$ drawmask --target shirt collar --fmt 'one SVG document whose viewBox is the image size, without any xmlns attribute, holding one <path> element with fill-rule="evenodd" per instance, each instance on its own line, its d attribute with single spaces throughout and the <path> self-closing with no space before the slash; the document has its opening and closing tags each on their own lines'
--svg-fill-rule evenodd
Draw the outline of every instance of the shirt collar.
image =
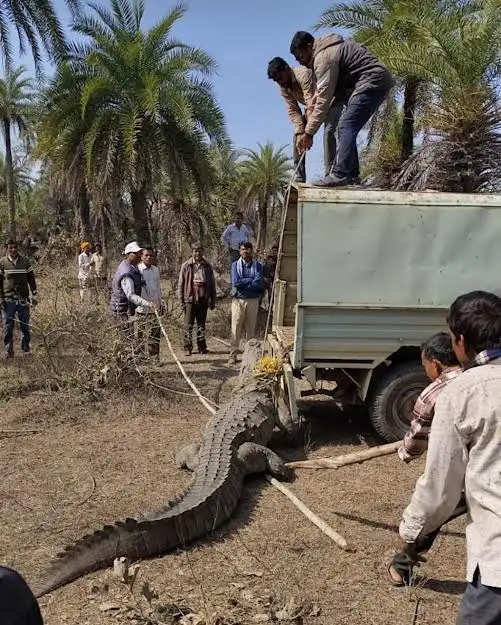
<svg viewBox="0 0 501 625">
<path fill-rule="evenodd" d="M 9 254 L 7 257 L 10 262 L 15 265 L 16 265 L 19 260 L 20 256 L 18 255 L 15 260 Z"/>
<path fill-rule="evenodd" d="M 488 363 L 501 357 L 501 348 L 494 348 L 496 349 L 485 350 L 477 354 L 470 363 L 464 366 L 464 371 L 478 366 L 484 365 Z"/>
</svg>

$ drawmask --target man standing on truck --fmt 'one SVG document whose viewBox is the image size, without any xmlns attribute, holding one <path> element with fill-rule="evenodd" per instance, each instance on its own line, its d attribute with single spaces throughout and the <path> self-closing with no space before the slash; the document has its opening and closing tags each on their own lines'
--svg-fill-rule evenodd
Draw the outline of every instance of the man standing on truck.
<svg viewBox="0 0 501 625">
<path fill-rule="evenodd" d="M 468 517 L 467 536 L 467 587 L 460 606 L 457 625 L 493 625 L 501 622 L 501 465 L 499 449 L 501 414 L 501 298 L 489 292 L 476 291 L 458 297 L 450 308 L 447 320 L 455 354 L 463 367 L 463 373 L 448 385 L 437 400 L 429 441 L 425 471 L 418 481 L 410 503 L 404 512 L 400 528 L 401 543 L 400 548 L 414 564 L 424 560 L 419 554 L 419 540 L 441 526 L 453 514 L 464 488 Z"/>
<path fill-rule="evenodd" d="M 254 338 L 259 306 L 259 300 L 264 290 L 263 277 L 263 269 L 261 263 L 253 259 L 253 246 L 249 241 L 240 245 L 240 259 L 233 263 L 231 272 L 232 284 L 232 297 L 231 351 L 228 365 L 236 365 L 236 359 L 240 346 L 241 339 L 245 336 L 247 341 Z"/>
<path fill-rule="evenodd" d="M 275 57 L 268 64 L 268 78 L 276 82 L 280 87 L 281 95 L 285 101 L 289 118 L 294 128 L 293 145 L 293 161 L 296 170 L 301 159 L 301 154 L 298 147 L 298 140 L 304 133 L 308 117 L 313 112 L 315 104 L 315 84 L 312 70 L 301 66 L 292 69 L 282 57 Z M 324 123 L 324 154 L 325 176 L 328 176 L 335 161 L 337 144 L 336 137 L 337 128 L 344 106 L 344 97 L 339 97 L 330 108 Z M 296 173 L 296 182 L 304 183 L 306 179 L 306 156 L 304 156 Z M 304 113 L 301 109 L 300 104 L 305 107 Z"/>
<path fill-rule="evenodd" d="M 332 187 L 349 185 L 358 183 L 359 167 L 357 144 L 357 137 L 360 131 L 383 102 L 394 83 L 390 72 L 366 47 L 350 39 L 345 40 L 339 34 L 332 34 L 315 39 L 309 32 L 298 31 L 292 40 L 290 50 L 298 62 L 313 70 L 316 83 L 315 103 L 313 111 L 309 116 L 303 133 L 299 138 L 299 148 L 300 154 L 313 146 L 313 137 L 328 117 L 330 109 L 338 100 L 338 94 L 349 90 L 353 91 L 338 125 L 338 138 L 336 162 L 330 173 L 325 177 L 314 182 L 315 186 Z"/>
</svg>

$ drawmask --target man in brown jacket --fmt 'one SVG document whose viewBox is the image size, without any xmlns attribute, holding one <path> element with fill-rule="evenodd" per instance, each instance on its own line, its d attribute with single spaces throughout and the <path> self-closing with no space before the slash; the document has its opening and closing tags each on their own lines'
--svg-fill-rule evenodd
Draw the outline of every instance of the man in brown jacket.
<svg viewBox="0 0 501 625">
<path fill-rule="evenodd" d="M 268 77 L 276 82 L 280 87 L 280 92 L 285 101 L 289 118 L 294 128 L 293 145 L 293 158 L 296 169 L 301 157 L 298 147 L 298 140 L 304 133 L 308 117 L 313 112 L 315 105 L 315 85 L 313 73 L 309 68 L 300 67 L 291 68 L 283 58 L 275 57 L 268 64 Z M 336 133 L 339 120 L 343 111 L 344 99 L 335 101 L 329 110 L 324 123 L 324 157 L 325 175 L 329 175 L 336 156 Z M 306 159 L 304 157 L 296 174 L 296 182 L 306 182 Z M 305 107 L 304 113 L 301 109 L 300 104 Z"/>
<path fill-rule="evenodd" d="M 291 52 L 301 64 L 313 70 L 316 83 L 315 104 L 314 109 L 308 118 L 304 133 L 299 139 L 299 148 L 300 152 L 310 149 L 313 143 L 313 137 L 327 117 L 329 111 L 336 99 L 340 88 L 353 91 L 338 126 L 338 149 L 335 166 L 329 175 L 313 184 L 320 186 L 332 187 L 352 184 L 358 180 L 359 166 L 357 146 L 357 135 L 382 103 L 393 85 L 392 76 L 385 66 L 364 46 L 350 39 L 345 40 L 339 35 L 333 34 L 315 39 L 310 33 L 300 31 L 295 34 L 291 44 Z"/>
<path fill-rule="evenodd" d="M 197 322 L 197 345 L 199 353 L 204 354 L 208 352 L 206 342 L 205 328 L 208 309 L 214 310 L 216 299 L 216 291 L 215 280 L 212 266 L 204 259 L 202 245 L 198 242 L 192 244 L 192 257 L 182 265 L 178 283 L 178 296 L 182 304 L 185 315 L 184 350 L 186 356 L 191 356 L 193 347 L 192 342 L 193 326 Z"/>
</svg>

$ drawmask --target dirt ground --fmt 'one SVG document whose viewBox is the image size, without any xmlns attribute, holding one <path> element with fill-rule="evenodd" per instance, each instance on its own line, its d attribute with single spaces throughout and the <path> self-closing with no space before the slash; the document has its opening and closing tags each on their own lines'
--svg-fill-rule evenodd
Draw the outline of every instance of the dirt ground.
<svg viewBox="0 0 501 625">
<path fill-rule="evenodd" d="M 199 622 L 204 614 L 220 625 L 248 624 L 284 618 L 283 622 L 325 625 L 353 624 L 382 625 L 450 625 L 455 622 L 458 601 L 464 589 L 465 550 L 463 525 L 457 520 L 438 539 L 415 589 L 393 589 L 385 579 L 385 562 L 395 541 L 400 514 L 424 465 L 422 461 L 405 466 L 394 455 L 335 470 L 299 471 L 290 489 L 348 540 L 357 552 L 345 553 L 311 524 L 285 497 L 259 477 L 247 480 L 237 514 L 221 529 L 185 549 L 142 563 L 132 593 L 106 570 L 76 581 L 40 601 L 47 625 L 71 624 L 88 625 Z M 11 400 L 3 395 L 0 416 L 0 457 L 2 476 L 0 487 L 0 562 L 18 569 L 29 580 L 34 580 L 50 558 L 72 541 L 104 524 L 159 506 L 189 483 L 190 475 L 176 469 L 172 458 L 180 445 L 196 440 L 209 415 L 193 397 L 151 387 L 147 391 L 111 396 L 99 403 L 72 403 L 71 398 L 53 403 L 43 387 Z M 357 450 L 374 440 L 361 409 L 341 410 L 324 401 L 312 405 L 305 446 L 278 450 L 287 459 L 334 455 Z M 204 393 L 215 401 L 222 401 L 228 390 L 225 346 L 211 339 L 209 356 L 193 356 L 187 367 Z M 155 381 L 162 386 L 189 393 L 172 364 L 155 370 Z M 34 376 L 38 365 L 32 360 L 17 360 L 3 367 L 0 376 L 22 379 L 31 366 Z M 181 613 L 198 615 L 181 619 Z M 154 607 L 156 616 L 147 616 Z"/>
</svg>

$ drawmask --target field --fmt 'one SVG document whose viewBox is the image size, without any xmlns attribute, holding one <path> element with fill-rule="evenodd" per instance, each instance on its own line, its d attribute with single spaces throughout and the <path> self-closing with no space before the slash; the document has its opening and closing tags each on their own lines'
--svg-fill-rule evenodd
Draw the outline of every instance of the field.
<svg viewBox="0 0 501 625">
<path fill-rule="evenodd" d="M 423 466 L 423 460 L 406 467 L 394 455 L 337 470 L 299 471 L 290 489 L 346 538 L 357 552 L 345 553 L 312 525 L 293 505 L 259 476 L 247 481 L 236 515 L 224 527 L 187 548 L 141 564 L 133 589 L 105 570 L 88 576 L 40 600 L 46 624 L 96 625 L 117 623 L 148 624 L 247 624 L 272 621 L 325 625 L 344 624 L 453 625 L 459 598 L 464 589 L 464 528 L 460 521 L 451 524 L 438 540 L 415 588 L 393 589 L 387 582 L 385 565 L 396 539 L 398 521 Z M 48 336 L 40 331 L 34 356 L 3 364 L 0 373 L 0 454 L 3 478 L 0 487 L 2 530 L 0 537 L 0 561 L 21 571 L 28 581 L 35 579 L 50 557 L 77 538 L 105 524 L 159 506 L 190 482 L 190 475 L 175 468 L 174 455 L 179 446 L 198 439 L 209 414 L 194 400 L 171 361 L 160 367 L 143 367 L 144 384 L 134 372 L 98 392 L 91 392 L 86 384 L 78 385 L 92 369 L 95 357 L 82 332 L 76 340 L 62 337 L 67 352 L 56 347 L 43 348 Z M 334 455 L 354 451 L 375 441 L 362 409 L 340 409 L 328 400 L 310 403 L 304 445 L 277 449 L 287 459 Z M 231 371 L 225 367 L 226 347 L 211 337 L 208 356 L 194 355 L 186 366 L 206 396 L 219 403 L 231 392 Z M 70 310 L 65 299 L 65 323 L 77 323 L 76 304 Z M 44 328 L 51 308 L 39 311 L 39 327 Z M 86 345 L 87 369 L 78 350 Z M 170 356 L 162 345 L 162 359 L 167 362 Z M 47 355 L 52 354 L 53 372 L 47 364 Z M 213 331 L 225 327 L 220 318 Z M 172 333 L 178 339 L 178 327 L 172 324 Z"/>
</svg>

